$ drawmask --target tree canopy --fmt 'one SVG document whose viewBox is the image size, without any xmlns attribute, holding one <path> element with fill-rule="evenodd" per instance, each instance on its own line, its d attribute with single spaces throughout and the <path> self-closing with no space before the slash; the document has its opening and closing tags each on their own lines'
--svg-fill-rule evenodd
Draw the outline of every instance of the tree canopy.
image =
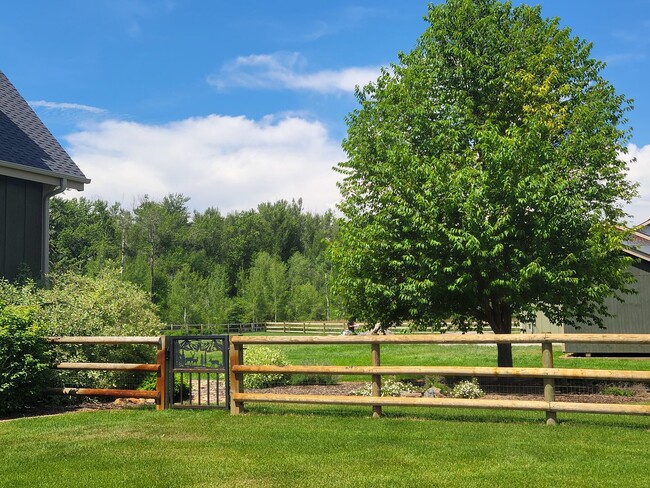
<svg viewBox="0 0 650 488">
<path fill-rule="evenodd" d="M 600 75 L 605 64 L 590 57 L 591 44 L 574 36 L 555 19 L 542 18 L 540 7 L 516 6 L 494 0 L 450 0 L 429 7 L 426 29 L 411 52 L 399 54 L 399 62 L 384 70 L 377 80 L 356 92 L 360 107 L 347 117 L 348 134 L 343 146 L 349 159 L 340 163 L 343 223 L 332 253 L 339 268 L 338 287 L 346 292 L 348 309 L 360 318 L 390 326 L 407 319 L 426 322 L 460 316 L 490 326 L 495 333 L 510 333 L 513 316 L 530 318 L 535 311 L 543 311 L 553 322 L 599 324 L 605 312 L 604 298 L 626 292 L 632 278 L 625 270 L 630 261 L 620 253 L 625 215 L 621 206 L 635 195 L 635 186 L 626 179 L 627 166 L 622 158 L 630 133 L 625 116 L 632 104 Z M 512 365 L 510 347 L 499 347 L 499 365 Z"/>
</svg>

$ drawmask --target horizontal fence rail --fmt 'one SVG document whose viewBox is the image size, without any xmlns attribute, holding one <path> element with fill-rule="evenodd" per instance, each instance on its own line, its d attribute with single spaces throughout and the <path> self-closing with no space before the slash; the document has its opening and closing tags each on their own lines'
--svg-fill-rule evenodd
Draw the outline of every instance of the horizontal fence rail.
<svg viewBox="0 0 650 488">
<path fill-rule="evenodd" d="M 372 406 L 374 416 L 380 416 L 382 406 L 423 406 L 452 408 L 507 409 L 545 411 L 547 424 L 557 424 L 556 412 L 606 413 L 613 414 L 650 415 L 650 405 L 610 404 L 559 402 L 555 400 L 555 379 L 581 379 L 650 382 L 650 371 L 553 368 L 552 344 L 579 342 L 627 344 L 650 344 L 650 334 L 531 334 L 509 335 L 393 335 L 331 336 L 231 336 L 230 341 L 230 357 L 231 413 L 236 415 L 243 412 L 245 402 L 301 403 L 310 404 L 367 405 Z M 544 385 L 544 401 L 440 398 L 381 397 L 381 378 L 385 375 L 431 375 L 540 378 Z M 381 366 L 380 349 L 381 344 L 541 344 L 542 368 L 466 367 L 456 366 Z M 245 365 L 243 360 L 247 344 L 267 344 L 286 345 L 369 344 L 371 348 L 371 366 L 291 366 Z M 372 397 L 349 396 L 246 393 L 243 387 L 243 375 L 264 373 L 304 374 L 369 375 L 372 379 Z"/>
<path fill-rule="evenodd" d="M 144 345 L 148 344 L 161 346 L 161 337 L 137 336 L 58 336 L 56 337 L 48 337 L 47 341 L 51 343 L 60 344 L 137 344 Z"/>
<path fill-rule="evenodd" d="M 54 369 L 77 370 L 94 370 L 117 371 L 139 371 L 158 372 L 160 369 L 160 365 L 156 364 L 144 364 L 122 363 L 87 363 L 77 362 L 73 363 L 67 362 L 63 362 L 52 365 Z"/>
<path fill-rule="evenodd" d="M 52 344 L 75 345 L 93 344 L 98 345 L 155 345 L 157 349 L 156 364 L 116 363 L 61 362 L 51 365 L 54 370 L 88 370 L 121 371 L 155 372 L 157 376 L 156 391 L 121 389 L 53 387 L 46 388 L 47 394 L 78 396 L 96 396 L 122 398 L 156 399 L 157 409 L 165 409 L 165 400 L 166 341 L 164 337 L 141 337 L 101 336 L 62 336 L 60 337 L 50 337 L 46 340 Z"/>
<path fill-rule="evenodd" d="M 531 344 L 548 342 L 553 343 L 574 343 L 578 342 L 591 343 L 636 344 L 650 344 L 650 334 L 548 334 L 526 334 L 514 335 L 504 334 L 482 335 L 452 334 L 428 335 L 415 334 L 411 335 L 369 335 L 322 337 L 324 336 L 231 336 L 231 343 L 238 344 L 369 344 L 491 344 Z"/>
<path fill-rule="evenodd" d="M 580 369 L 540 368 L 518 368 L 433 366 L 433 367 L 389 366 L 285 366 L 260 365 L 232 365 L 233 372 L 256 374 L 317 374 L 340 375 L 410 375 L 471 376 L 487 376 L 569 379 L 609 380 L 624 381 L 650 381 L 650 371 L 604 370 Z"/>
</svg>

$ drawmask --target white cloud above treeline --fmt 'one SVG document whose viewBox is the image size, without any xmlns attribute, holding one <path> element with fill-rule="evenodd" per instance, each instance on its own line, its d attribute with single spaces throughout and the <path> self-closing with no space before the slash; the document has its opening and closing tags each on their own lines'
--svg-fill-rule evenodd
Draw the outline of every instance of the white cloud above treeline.
<svg viewBox="0 0 650 488">
<path fill-rule="evenodd" d="M 629 162 L 629 180 L 639 183 L 639 197 L 633 200 L 632 203 L 625 208 L 627 212 L 632 216 L 630 224 L 636 225 L 650 219 L 650 145 L 639 147 L 634 144 L 629 144 L 626 158 Z"/>
<path fill-rule="evenodd" d="M 66 148 L 77 164 L 92 181 L 82 195 L 91 199 L 100 198 L 111 203 L 117 201 L 129 208 L 145 194 L 157 200 L 170 193 L 181 193 L 190 198 L 189 207 L 201 211 L 209 207 L 219 208 L 223 213 L 254 208 L 262 202 L 303 198 L 305 210 L 321 212 L 333 207 L 339 198 L 336 182 L 338 174 L 331 169 L 344 155 L 339 142 L 332 140 L 323 124 L 295 116 L 277 117 L 269 116 L 260 120 L 238 117 L 211 115 L 158 125 L 112 120 L 106 120 L 66 136 Z M 68 196 L 81 196 L 76 191 Z"/>
<path fill-rule="evenodd" d="M 337 70 L 325 70 L 310 72 L 306 71 L 306 60 L 298 53 L 275 53 L 273 54 L 257 54 L 246 56 L 241 56 L 223 65 L 219 73 L 212 75 L 207 78 L 208 83 L 221 90 L 234 87 L 241 87 L 253 89 L 283 89 L 315 91 L 321 93 L 332 93 L 353 92 L 356 86 L 364 86 L 370 82 L 376 80 L 380 73 L 380 67 L 350 67 Z"/>
<path fill-rule="evenodd" d="M 339 141 L 332 138 L 323 123 L 290 113 L 283 116 L 268 116 L 260 120 L 238 117 L 215 115 L 191 118 L 160 125 L 153 125 L 109 119 L 86 127 L 65 137 L 66 148 L 78 165 L 92 181 L 82 195 L 88 198 L 100 198 L 111 202 L 121 202 L 127 209 L 146 194 L 155 199 L 160 199 L 170 193 L 181 193 L 190 198 L 189 207 L 201 211 L 211 206 L 226 212 L 254 208 L 262 202 L 303 198 L 305 210 L 321 212 L 333 208 L 340 197 L 336 184 L 340 176 L 331 168 L 346 158 Z M 639 184 L 639 197 L 624 209 L 631 215 L 629 224 L 638 224 L 650 218 L 650 145 L 640 146 L 630 144 L 625 158 L 629 163 L 629 179 Z M 76 191 L 69 196 L 81 196 Z"/>
</svg>

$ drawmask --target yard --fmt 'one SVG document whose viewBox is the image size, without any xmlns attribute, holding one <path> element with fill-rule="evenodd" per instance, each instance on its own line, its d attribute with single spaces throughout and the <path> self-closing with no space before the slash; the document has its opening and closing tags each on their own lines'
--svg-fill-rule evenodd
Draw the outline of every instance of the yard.
<svg viewBox="0 0 650 488">
<path fill-rule="evenodd" d="M 650 460 L 647 447 L 650 439 L 649 417 L 562 414 L 559 427 L 547 427 L 539 412 L 384 407 L 384 418 L 372 418 L 367 407 L 345 406 L 257 405 L 247 404 L 248 415 L 231 416 L 225 411 L 155 410 L 151 407 L 92 411 L 0 421 L 1 486 L 113 487 L 220 486 L 238 487 L 301 486 L 611 486 L 650 486 Z M 496 348 L 476 345 L 386 345 L 382 350 L 382 364 L 432 365 L 439 364 L 486 366 L 495 364 Z M 282 348 L 292 364 L 369 364 L 369 346 L 352 345 L 314 346 L 290 345 Z M 556 348 L 555 366 L 566 367 L 649 370 L 650 361 L 643 358 L 567 358 Z M 539 366 L 540 347 L 513 347 L 516 366 Z"/>
<path fill-rule="evenodd" d="M 386 408 L 386 418 L 370 419 L 366 408 L 315 407 L 285 406 L 252 406 L 252 414 L 233 417 L 222 411 L 158 411 L 134 409 L 77 413 L 0 422 L 0 449 L 4 455 L 0 468 L 0 486 L 114 487 L 221 486 L 237 487 L 300 486 L 609 486 L 645 487 L 650 485 L 650 459 L 648 455 L 650 424 L 647 418 L 591 415 L 563 415 L 562 424 L 554 429 L 544 426 L 538 414 L 522 412 L 466 411 Z"/>
</svg>

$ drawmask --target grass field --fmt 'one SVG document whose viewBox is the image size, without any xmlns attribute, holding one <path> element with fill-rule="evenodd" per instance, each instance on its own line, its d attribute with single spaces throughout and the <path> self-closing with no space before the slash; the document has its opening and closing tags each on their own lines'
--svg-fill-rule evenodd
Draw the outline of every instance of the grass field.
<svg viewBox="0 0 650 488">
<path fill-rule="evenodd" d="M 497 348 L 493 345 L 443 345 L 421 344 L 390 344 L 381 346 L 381 365 L 420 366 L 497 366 Z M 274 345 L 269 347 L 277 348 L 285 353 L 291 364 L 309 364 L 342 366 L 355 365 L 371 365 L 370 345 L 319 345 Z M 598 357 L 585 357 L 575 358 L 565 357 L 560 346 L 554 346 L 554 367 L 561 368 L 606 369 L 621 370 L 650 370 L 650 358 Z M 515 367 L 542 367 L 541 356 L 541 346 L 537 345 L 513 346 L 513 361 Z M 340 380 L 368 380 L 368 376 L 342 376 Z"/>
<path fill-rule="evenodd" d="M 536 413 L 386 409 L 386 418 L 369 418 L 367 409 L 326 407 L 314 408 L 284 406 L 280 408 L 252 406 L 252 415 L 230 416 L 224 411 L 190 411 L 116 410 L 80 413 L 0 422 L 0 487 L 249 487 L 428 486 L 495 487 L 499 486 L 650 487 L 650 419 L 643 417 L 565 415 L 559 427 L 546 427 Z"/>
<path fill-rule="evenodd" d="M 650 487 L 650 417 L 562 414 L 560 426 L 547 427 L 540 412 L 494 411 L 384 407 L 384 418 L 371 418 L 368 407 L 354 407 L 247 404 L 248 415 L 232 416 L 223 411 L 206 411 L 134 409 L 73 413 L 0 422 L 0 487 L 312 487 L 433 487 L 437 486 L 486 487 L 583 487 Z M 382 363 L 390 365 L 433 365 L 496 366 L 496 347 L 457 345 L 386 345 L 382 347 Z M 294 364 L 370 365 L 370 346 L 364 345 L 301 346 L 278 346 Z M 615 358 L 563 358 L 559 347 L 555 352 L 556 367 L 650 370 L 650 360 Z M 513 347 L 515 366 L 541 366 L 540 347 Z"/>
</svg>

